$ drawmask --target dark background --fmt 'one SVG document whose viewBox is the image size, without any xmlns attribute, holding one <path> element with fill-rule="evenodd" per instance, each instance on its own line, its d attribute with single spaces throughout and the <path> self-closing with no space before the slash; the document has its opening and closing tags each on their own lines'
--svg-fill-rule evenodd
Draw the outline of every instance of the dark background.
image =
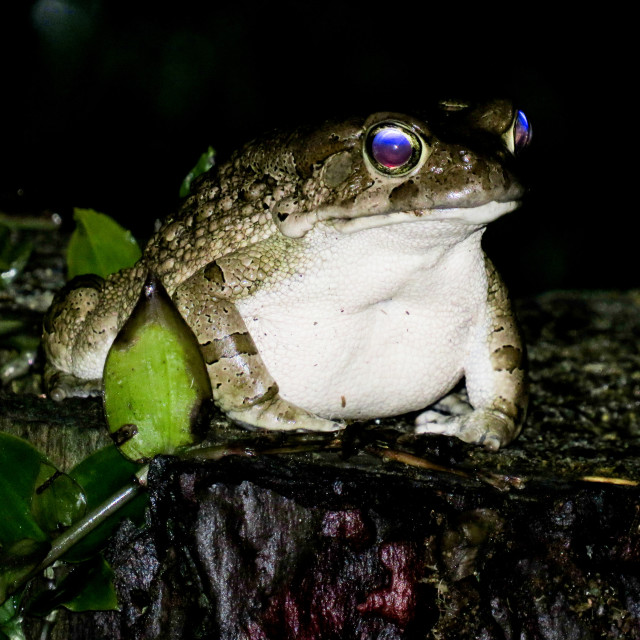
<svg viewBox="0 0 640 640">
<path fill-rule="evenodd" d="M 18 3 L 18 13 L 3 15 L 0 24 L 0 211 L 15 212 L 58 211 L 68 220 L 73 206 L 91 207 L 114 216 L 144 241 L 153 228 L 153 220 L 175 209 L 180 181 L 210 143 L 221 157 L 263 130 L 353 112 L 410 111 L 431 97 L 509 96 L 528 114 L 534 129 L 533 143 L 522 164 L 531 191 L 524 207 L 490 226 L 484 243 L 514 293 L 521 295 L 557 288 L 624 289 L 637 286 L 636 181 L 637 149 L 630 141 L 634 126 L 634 100 L 626 93 L 636 83 L 633 59 L 624 54 L 622 29 L 632 16 L 612 15 L 602 6 L 560 14 L 561 6 L 387 2 L 380 5 L 339 2 L 305 3 L 193 2 L 168 3 L 107 0 L 42 0 Z"/>
</svg>

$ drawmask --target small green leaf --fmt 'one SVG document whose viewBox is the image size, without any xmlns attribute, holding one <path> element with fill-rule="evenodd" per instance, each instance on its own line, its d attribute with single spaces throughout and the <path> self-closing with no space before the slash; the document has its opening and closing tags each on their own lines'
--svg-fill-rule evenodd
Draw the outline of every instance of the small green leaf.
<svg viewBox="0 0 640 640">
<path fill-rule="evenodd" d="M 67 473 L 82 487 L 87 500 L 87 511 L 92 510 L 130 481 L 139 469 L 139 466 L 123 457 L 114 445 L 109 445 L 92 454 Z M 111 516 L 71 548 L 63 557 L 66 561 L 75 562 L 86 559 L 103 547 L 109 537 L 123 519 L 128 518 L 138 525 L 144 523 L 144 512 L 149 500 L 147 492 L 141 494 L 120 509 L 115 515 Z"/>
<path fill-rule="evenodd" d="M 90 611 L 101 611 L 118 610 L 117 596 L 113 582 L 114 573 L 104 558 L 100 557 L 98 562 L 91 567 L 84 578 L 81 590 L 72 598 L 61 604 L 73 612 Z"/>
<path fill-rule="evenodd" d="M 40 563 L 47 554 L 51 544 L 44 542 L 36 541 L 32 539 L 24 539 L 0 549 L 0 602 L 4 602 L 5 598 L 16 590 Z"/>
<path fill-rule="evenodd" d="M 0 627 L 0 640 L 26 640 L 26 637 L 22 628 L 22 619 L 18 617 L 6 625 L 7 626 Z"/>
<path fill-rule="evenodd" d="M 22 616 L 20 610 L 20 595 L 15 595 L 8 598 L 0 607 L 0 640 L 25 640 L 25 636 L 22 627 Z"/>
<path fill-rule="evenodd" d="M 52 589 L 41 591 L 30 600 L 25 610 L 26 615 L 42 617 L 46 616 L 52 611 L 63 606 L 73 611 L 102 610 L 118 610 L 117 597 L 113 583 L 113 572 L 102 556 L 98 555 L 87 561 L 74 566 Z"/>
<path fill-rule="evenodd" d="M 152 276 L 147 279 L 138 303 L 116 339 L 107 357 L 104 372 L 104 405 L 109 429 L 116 444 L 124 455 L 135 461 L 145 461 L 158 454 L 170 454 L 182 447 L 199 442 L 202 438 L 202 415 L 212 397 L 210 383 L 197 341 L 191 330 L 175 308 L 160 281 Z"/>
<path fill-rule="evenodd" d="M 215 162 L 215 151 L 210 145 L 206 152 L 201 155 L 197 163 L 184 179 L 181 185 L 179 194 L 182 199 L 190 193 L 191 185 L 194 179 L 214 166 Z"/>
<path fill-rule="evenodd" d="M 67 266 L 69 279 L 79 275 L 91 273 L 99 275 L 103 278 L 124 268 L 132 266 L 141 257 L 141 250 L 132 234 L 106 215 L 92 210 L 75 208 L 74 213 L 76 227 L 70 240 L 67 252 Z"/>
<path fill-rule="evenodd" d="M 20 595 L 15 595 L 8 598 L 0 607 L 0 627 L 8 622 L 17 615 L 19 610 Z"/>
</svg>

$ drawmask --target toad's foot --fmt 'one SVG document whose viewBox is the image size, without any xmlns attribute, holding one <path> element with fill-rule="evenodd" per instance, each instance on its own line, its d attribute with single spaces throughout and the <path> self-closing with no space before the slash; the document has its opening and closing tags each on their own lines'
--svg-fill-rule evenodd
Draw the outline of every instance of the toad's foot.
<svg viewBox="0 0 640 640">
<path fill-rule="evenodd" d="M 45 384 L 49 395 L 54 401 L 58 402 L 70 397 L 87 397 L 100 395 L 102 391 L 102 379 L 82 379 L 68 373 L 57 370 L 48 366 L 45 369 Z"/>
<path fill-rule="evenodd" d="M 232 410 L 227 412 L 229 418 L 249 427 L 257 427 L 274 430 L 325 432 L 334 432 L 344 428 L 346 424 L 322 418 L 282 399 L 279 395 L 275 396 L 262 402 L 246 408 Z"/>
<path fill-rule="evenodd" d="M 416 420 L 415 433 L 419 434 L 432 433 L 458 437 L 465 442 L 481 445 L 490 450 L 497 450 L 502 446 L 507 445 L 517 434 L 517 429 L 513 420 L 504 414 L 494 409 L 477 409 L 463 414 L 447 416 L 433 410 L 428 410 L 420 414 Z"/>
</svg>

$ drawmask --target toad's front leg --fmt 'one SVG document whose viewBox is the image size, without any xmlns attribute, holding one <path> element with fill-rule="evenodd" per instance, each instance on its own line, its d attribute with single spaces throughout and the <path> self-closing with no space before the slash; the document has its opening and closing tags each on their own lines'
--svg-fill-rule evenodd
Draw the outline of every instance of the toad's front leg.
<svg viewBox="0 0 640 640">
<path fill-rule="evenodd" d="M 472 330 L 465 366 L 466 387 L 470 404 L 460 401 L 441 401 L 438 406 L 449 410 L 449 415 L 443 415 L 437 411 L 428 410 L 420 414 L 416 420 L 416 433 L 430 433 L 456 436 L 466 442 L 484 445 L 487 449 L 496 450 L 506 445 L 519 434 L 526 415 L 528 400 L 528 391 L 525 348 L 510 305 L 506 288 L 490 261 L 485 259 L 488 292 L 486 310 Z"/>
<path fill-rule="evenodd" d="M 199 341 L 212 386 L 214 401 L 232 420 L 248 426 L 281 430 L 333 431 L 343 428 L 344 424 L 319 417 L 287 401 L 280 396 L 277 384 L 267 369 L 245 324 L 234 303 L 235 296 L 247 294 L 252 284 L 240 275 L 246 265 L 233 256 L 227 256 L 209 264 L 178 287 L 173 296 L 174 301 Z"/>
</svg>

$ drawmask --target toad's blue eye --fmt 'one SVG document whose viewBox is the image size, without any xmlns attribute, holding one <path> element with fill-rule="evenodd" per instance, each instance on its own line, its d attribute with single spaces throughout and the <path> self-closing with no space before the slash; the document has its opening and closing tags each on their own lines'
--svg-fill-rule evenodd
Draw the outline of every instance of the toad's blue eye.
<svg viewBox="0 0 640 640">
<path fill-rule="evenodd" d="M 401 175 L 411 170 L 419 162 L 421 146 L 418 138 L 412 131 L 394 123 L 384 123 L 373 128 L 368 134 L 367 150 L 371 160 L 376 169 L 385 173 L 395 175 Z"/>
<path fill-rule="evenodd" d="M 532 135 L 532 128 L 526 116 L 523 111 L 518 110 L 516 116 L 513 129 L 513 134 L 514 150 L 516 154 L 523 151 L 530 143 Z"/>
<path fill-rule="evenodd" d="M 387 128 L 379 131 L 373 137 L 371 146 L 372 154 L 378 163 L 390 169 L 395 169 L 404 165 L 411 157 L 413 150 L 410 137 L 404 132 L 395 128 Z"/>
</svg>

